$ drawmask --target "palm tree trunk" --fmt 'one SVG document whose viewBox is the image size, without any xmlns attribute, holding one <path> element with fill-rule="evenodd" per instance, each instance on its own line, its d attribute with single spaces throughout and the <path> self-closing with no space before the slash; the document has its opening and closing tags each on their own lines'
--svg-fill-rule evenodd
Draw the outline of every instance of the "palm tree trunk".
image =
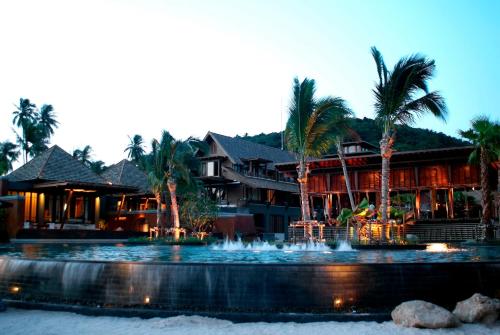
<svg viewBox="0 0 500 335">
<path fill-rule="evenodd" d="M 381 205 L 382 223 L 385 224 L 388 222 L 388 211 L 390 207 L 389 176 L 390 178 L 390 159 L 392 155 L 392 150 L 393 140 L 387 131 L 384 133 L 380 142 L 380 147 L 382 159 L 381 194 Z M 385 232 L 385 228 L 381 235 L 381 240 L 386 240 Z"/>
<path fill-rule="evenodd" d="M 171 211 L 174 221 L 174 239 L 177 240 L 180 238 L 180 222 L 178 208 L 176 196 L 176 186 L 177 186 L 174 180 L 170 178 L 167 182 L 167 185 L 170 193 L 171 201 Z"/>
<path fill-rule="evenodd" d="M 350 179 L 348 173 L 346 164 L 341 143 L 339 141 L 337 144 L 337 150 L 339 158 L 341 162 L 342 167 L 346 185 L 347 192 L 349 197 L 351 208 L 353 212 L 356 210 L 356 206 L 354 201 L 350 183 Z"/>
<path fill-rule="evenodd" d="M 500 156 L 498 157 L 497 166 L 497 188 L 496 202 L 497 210 L 497 216 L 500 222 Z"/>
<path fill-rule="evenodd" d="M 481 198 L 482 214 L 481 223 L 486 229 L 486 239 L 492 239 L 491 218 L 491 204 L 489 182 L 488 169 L 488 165 L 486 153 L 484 149 L 485 148 L 481 148 L 480 157 L 481 183 L 481 190 L 482 194 Z"/>
<path fill-rule="evenodd" d="M 157 204 L 157 213 L 156 228 L 158 233 L 159 233 L 161 226 L 162 215 L 161 206 L 161 193 L 156 193 L 155 196 Z"/>
<path fill-rule="evenodd" d="M 308 169 L 304 160 L 300 160 L 299 164 L 298 173 L 298 179 L 300 190 L 301 207 L 302 217 L 302 221 L 308 221 L 311 219 L 309 199 L 308 195 L 307 186 Z"/>
</svg>

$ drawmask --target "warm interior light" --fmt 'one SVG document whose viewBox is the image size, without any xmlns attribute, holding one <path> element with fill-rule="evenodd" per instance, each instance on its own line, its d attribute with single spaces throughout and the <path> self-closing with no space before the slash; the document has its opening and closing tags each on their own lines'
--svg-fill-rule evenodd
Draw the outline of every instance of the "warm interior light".
<svg viewBox="0 0 500 335">
<path fill-rule="evenodd" d="M 341 307 L 343 302 L 341 298 L 337 298 L 335 299 L 334 300 L 334 307 L 337 308 Z"/>
<path fill-rule="evenodd" d="M 65 191 L 81 192 L 88 193 L 92 193 L 97 192 L 96 190 L 78 189 L 65 189 Z"/>
<path fill-rule="evenodd" d="M 16 293 L 20 292 L 21 288 L 20 290 L 20 287 L 16 286 L 12 286 L 10 289 L 11 293 Z"/>
<path fill-rule="evenodd" d="M 150 302 L 150 297 L 148 296 L 147 295 L 144 299 L 144 304 L 149 304 Z"/>
</svg>

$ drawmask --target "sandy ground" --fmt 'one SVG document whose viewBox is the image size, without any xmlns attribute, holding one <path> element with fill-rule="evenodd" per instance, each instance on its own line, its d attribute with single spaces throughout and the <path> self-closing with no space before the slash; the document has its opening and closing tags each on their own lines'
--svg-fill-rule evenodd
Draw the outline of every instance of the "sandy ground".
<svg viewBox="0 0 500 335">
<path fill-rule="evenodd" d="M 0 335 L 15 335 L 19 334 L 28 335 L 83 335 L 87 334 L 120 335 L 140 335 L 144 334 L 153 335 L 159 334 L 166 335 L 184 334 L 195 335 L 199 334 L 206 335 L 222 334 L 227 335 L 276 335 L 285 334 L 327 335 L 400 334 L 413 335 L 436 334 L 491 335 L 500 333 L 500 321 L 490 327 L 479 325 L 464 325 L 455 329 L 428 330 L 405 328 L 400 327 L 391 322 L 378 323 L 374 322 L 322 322 L 302 324 L 294 323 L 244 323 L 236 324 L 228 321 L 196 316 L 184 316 L 148 319 L 111 317 L 92 317 L 64 312 L 35 311 L 14 309 L 10 309 L 0 314 Z"/>
</svg>

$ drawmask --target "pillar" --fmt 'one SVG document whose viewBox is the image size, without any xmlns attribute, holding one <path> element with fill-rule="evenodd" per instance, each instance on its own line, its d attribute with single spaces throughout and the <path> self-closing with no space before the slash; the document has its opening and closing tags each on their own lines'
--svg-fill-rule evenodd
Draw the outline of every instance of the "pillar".
<svg viewBox="0 0 500 335">
<path fill-rule="evenodd" d="M 449 188 L 448 191 L 448 218 L 450 219 L 454 219 L 454 192 L 453 188 Z"/>
</svg>

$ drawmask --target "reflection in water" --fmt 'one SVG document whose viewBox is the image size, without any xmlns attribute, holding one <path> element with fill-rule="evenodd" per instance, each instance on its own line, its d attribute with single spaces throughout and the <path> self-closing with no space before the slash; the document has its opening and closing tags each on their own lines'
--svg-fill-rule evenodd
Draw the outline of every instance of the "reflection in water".
<svg viewBox="0 0 500 335">
<path fill-rule="evenodd" d="M 207 263 L 321 263 L 325 264 L 344 263 L 368 263 L 449 262 L 500 260 L 500 248 L 469 246 L 465 248 L 451 247 L 445 244 L 430 244 L 427 250 L 358 250 L 351 252 L 343 252 L 323 246 L 318 250 L 305 249 L 292 245 L 285 247 L 278 248 L 273 245 L 273 249 L 259 248 L 225 250 L 215 246 L 178 246 L 156 245 L 129 245 L 125 243 L 119 246 L 112 244 L 11 244 L 4 246 L 0 246 L 0 256 L 5 256 L 38 259 L 68 259 L 148 262 L 153 261 Z"/>
<path fill-rule="evenodd" d="M 40 245 L 38 244 L 27 244 L 22 246 L 22 251 L 27 258 L 37 258 L 39 253 L 40 253 Z"/>
<path fill-rule="evenodd" d="M 448 244 L 444 243 L 431 243 L 427 245 L 426 250 L 428 252 L 454 252 L 461 251 L 461 249 L 455 248 L 448 246 Z"/>
</svg>

